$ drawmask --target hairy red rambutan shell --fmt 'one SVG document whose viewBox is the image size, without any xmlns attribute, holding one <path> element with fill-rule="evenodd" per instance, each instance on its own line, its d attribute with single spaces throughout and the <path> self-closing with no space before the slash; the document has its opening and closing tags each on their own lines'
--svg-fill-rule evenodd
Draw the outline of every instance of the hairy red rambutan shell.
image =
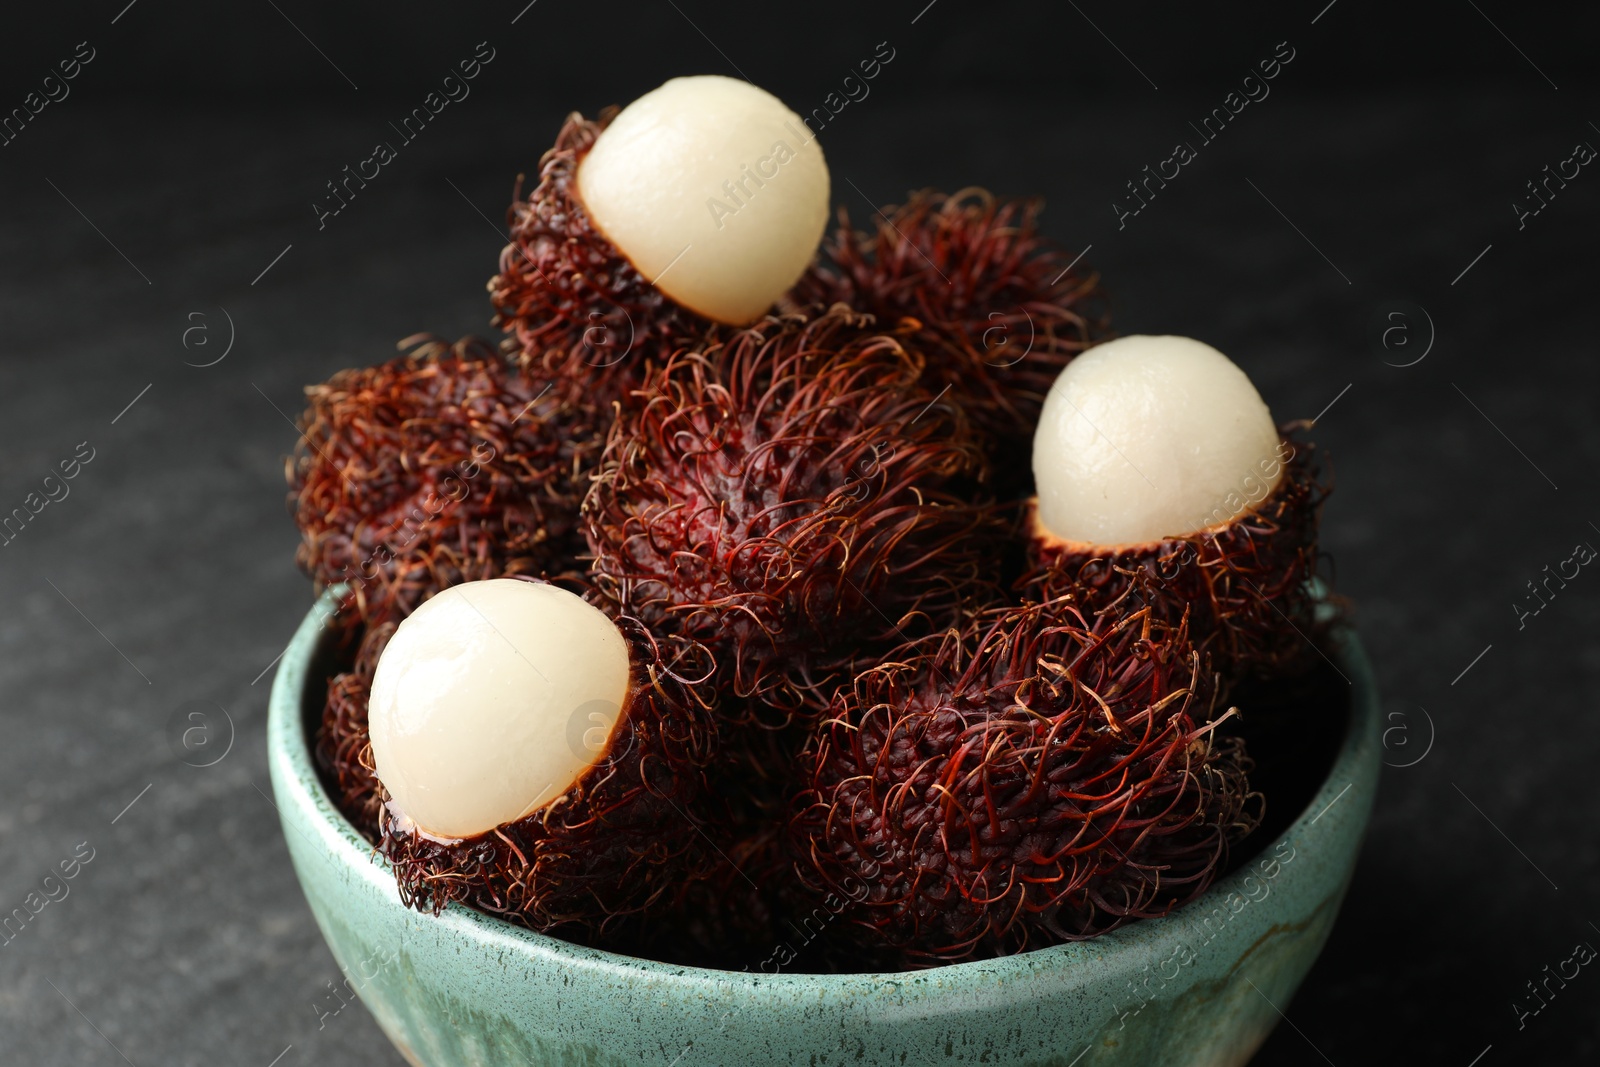
<svg viewBox="0 0 1600 1067">
<path fill-rule="evenodd" d="M 838 301 L 878 318 L 880 327 L 890 331 L 907 318 L 912 342 L 927 357 L 927 380 L 935 391 L 947 387 L 1005 464 L 1026 460 L 1043 399 L 1062 367 L 1079 351 L 1110 336 L 1108 315 L 1097 275 L 1072 270 L 1073 259 L 1038 232 L 1039 200 L 999 198 L 981 189 L 969 188 L 948 196 L 933 190 L 912 191 L 905 204 L 882 211 L 871 234 L 852 227 L 845 209 L 817 264 L 792 290 L 791 300 L 829 305 Z"/>
<path fill-rule="evenodd" d="M 733 694 L 793 711 L 810 691 L 824 702 L 833 659 L 900 636 L 916 619 L 932 619 L 936 629 L 985 581 L 1000 529 L 989 508 L 971 502 L 969 480 L 981 467 L 981 457 L 959 412 L 919 385 L 920 363 L 893 337 L 861 331 L 859 319 L 835 309 L 816 318 L 776 317 L 698 352 L 678 352 L 647 380 L 620 411 L 583 510 L 596 587 L 658 632 L 686 633 L 711 647 Z"/>
<path fill-rule="evenodd" d="M 1071 594 L 1091 612 L 1126 599 L 1129 610 L 1147 604 L 1157 618 L 1170 625 L 1187 616 L 1194 641 L 1211 656 L 1213 666 L 1230 682 L 1247 674 L 1272 675 L 1304 665 L 1315 653 L 1309 637 L 1315 627 L 1315 597 L 1310 584 L 1317 571 L 1319 514 L 1331 487 L 1315 444 L 1292 439 L 1293 426 L 1284 428 L 1279 455 L 1287 451 L 1278 483 L 1258 502 L 1243 502 L 1235 515 L 1189 534 L 1136 544 L 1102 546 L 1060 539 L 1041 526 L 1031 500 L 1026 514 L 1028 569 L 1016 586 L 1039 600 Z M 1231 507 L 1223 503 L 1216 514 L 1228 517 Z"/>
<path fill-rule="evenodd" d="M 984 612 L 962 629 L 916 643 L 840 690 L 805 759 L 811 782 L 797 800 L 791 829 L 800 877 L 816 892 L 848 903 L 845 913 L 868 944 L 899 946 L 915 961 L 954 961 L 1008 953 L 1093 936 L 1133 918 L 1157 916 L 1206 890 L 1230 845 L 1256 824 L 1242 743 L 1214 735 L 1215 682 L 1181 624 L 1169 629 L 1147 610 L 1087 617 L 1063 600 Z"/>
<path fill-rule="evenodd" d="M 607 415 L 577 382 L 517 373 L 488 342 L 471 337 L 452 344 L 419 334 L 400 343 L 407 354 L 375 367 L 342 371 L 325 383 L 307 388 L 308 406 L 299 423 L 304 435 L 287 465 L 293 513 L 303 536 L 296 560 L 320 585 L 348 582 L 350 602 L 365 620 L 405 615 L 436 590 L 462 582 L 508 575 L 558 573 L 571 569 L 582 546 L 576 520 L 589 468 L 599 457 Z"/>
<path fill-rule="evenodd" d="M 702 646 L 680 637 L 652 635 L 636 618 L 613 617 L 629 646 L 631 687 L 601 756 L 561 795 L 530 814 L 485 833 L 451 842 L 414 832 L 408 820 L 385 808 L 378 848 L 394 867 L 401 897 L 409 906 L 438 913 L 453 900 L 538 931 L 585 936 L 598 944 L 628 927 L 630 919 L 673 899 L 701 871 L 708 847 L 697 812 L 705 788 L 704 771 L 716 752 L 718 726 L 711 660 Z"/>
<path fill-rule="evenodd" d="M 540 160 L 538 185 L 523 200 L 520 176 L 508 214 L 511 241 L 500 254 L 500 271 L 487 284 L 497 313 L 493 323 L 512 335 L 521 359 L 535 377 L 558 375 L 588 384 L 602 404 L 618 398 L 638 380 L 646 351 L 668 351 L 693 342 L 713 326 L 710 321 L 673 301 L 646 279 L 593 223 L 577 195 L 577 169 L 599 134 L 620 111 L 609 106 L 592 122 L 576 112 L 568 116 L 553 146 Z"/>
<path fill-rule="evenodd" d="M 376 778 L 368 728 L 368 699 L 375 667 L 398 623 L 392 620 L 373 624 L 362 633 L 353 665 L 329 679 L 325 705 L 315 737 L 314 750 L 316 761 L 337 807 L 365 837 L 374 842 L 379 839 L 383 803 L 380 784 Z"/>
</svg>

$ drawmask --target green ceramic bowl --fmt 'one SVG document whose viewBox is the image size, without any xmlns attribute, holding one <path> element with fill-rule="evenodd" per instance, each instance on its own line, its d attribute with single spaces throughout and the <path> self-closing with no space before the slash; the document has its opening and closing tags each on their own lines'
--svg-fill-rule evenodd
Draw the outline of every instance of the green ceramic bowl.
<svg viewBox="0 0 1600 1067">
<path fill-rule="evenodd" d="M 402 906 L 389 870 L 332 804 L 315 774 L 305 726 L 320 705 L 327 668 L 327 596 L 302 624 L 280 663 L 270 699 L 269 752 L 272 781 L 293 863 L 314 916 L 346 977 L 340 997 L 357 993 L 398 1048 L 414 1064 L 438 1067 L 535 1064 L 580 1067 L 669 1067 L 977 1064 L 1071 1067 L 1245 1064 L 1270 1032 L 1326 941 L 1349 882 L 1373 801 L 1380 765 L 1380 714 L 1370 667 L 1352 631 L 1338 632 L 1325 647 L 1354 685 L 1350 724 L 1327 778 L 1293 824 L 1249 863 L 1218 882 L 1201 899 L 1163 919 L 1139 922 L 1091 941 L 1032 951 L 1003 959 L 900 973 L 831 975 L 726 972 L 669 965 L 573 946 L 453 905 L 437 918 Z M 344 1003 L 329 993 L 327 1012 Z"/>
</svg>

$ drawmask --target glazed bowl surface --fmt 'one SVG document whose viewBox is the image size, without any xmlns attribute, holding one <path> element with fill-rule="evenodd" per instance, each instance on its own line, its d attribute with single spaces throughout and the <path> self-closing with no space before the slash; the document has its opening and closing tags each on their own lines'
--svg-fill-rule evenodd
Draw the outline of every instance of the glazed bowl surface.
<svg viewBox="0 0 1600 1067">
<path fill-rule="evenodd" d="M 552 939 L 453 904 L 438 918 L 403 906 L 387 865 L 336 808 L 317 776 L 308 739 L 333 665 L 328 626 L 336 590 L 329 590 L 308 614 L 279 663 L 269 703 L 269 759 L 273 788 L 292 862 L 314 917 L 353 991 L 408 1060 L 423 1067 L 637 1067 L 981 1064 L 1022 1067 L 1236 1067 L 1247 1062 L 1274 1026 L 1326 941 L 1349 883 L 1373 803 L 1381 762 L 1379 703 L 1370 666 L 1352 629 L 1336 627 L 1321 646 L 1350 684 L 1349 717 L 1329 771 L 1293 823 L 1194 902 L 1164 918 L 1137 922 L 1097 938 L 992 960 L 897 973 L 815 974 L 707 970 L 627 957 Z"/>
</svg>

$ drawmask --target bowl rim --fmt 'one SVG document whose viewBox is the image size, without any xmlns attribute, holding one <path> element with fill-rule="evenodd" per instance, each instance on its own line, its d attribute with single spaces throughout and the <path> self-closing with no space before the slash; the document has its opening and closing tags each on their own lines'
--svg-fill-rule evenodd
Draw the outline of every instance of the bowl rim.
<svg viewBox="0 0 1600 1067">
<path fill-rule="evenodd" d="M 672 963 L 574 944 L 480 913 L 455 901 L 438 916 L 420 914 L 400 902 L 389 865 L 334 805 L 315 767 L 305 725 L 304 699 L 308 670 L 331 631 L 342 586 L 325 588 L 300 624 L 279 662 L 269 700 L 269 763 L 287 835 L 292 814 L 319 822 L 317 837 L 332 850 L 331 860 L 355 876 L 387 885 L 386 905 L 405 916 L 440 923 L 455 934 L 569 971 L 670 984 L 714 985 L 731 991 L 802 991 L 827 997 L 847 997 L 893 984 L 903 996 L 937 996 L 940 990 L 1055 975 L 1109 956 L 1163 948 L 1184 934 L 1187 916 L 1200 914 L 1202 902 L 1224 900 L 1230 893 L 1249 894 L 1244 880 L 1253 877 L 1254 862 L 1246 862 L 1212 884 L 1201 896 L 1163 917 L 1141 920 L 1086 940 L 1041 947 L 1007 956 L 939 965 L 918 970 L 826 973 L 719 969 Z M 1342 619 L 1325 631 L 1329 648 L 1317 648 L 1350 682 L 1351 700 L 1343 739 L 1325 777 L 1304 808 L 1281 834 L 1252 854 L 1252 861 L 1290 842 L 1315 853 L 1317 844 L 1337 842 L 1341 825 L 1355 818 L 1358 843 L 1369 817 L 1378 774 L 1379 701 L 1371 665 L 1353 628 Z M 1366 782 L 1361 801 L 1318 826 L 1351 787 Z M 1359 844 L 1351 847 L 1350 869 L 1340 875 L 1340 894 L 1352 871 Z"/>
</svg>

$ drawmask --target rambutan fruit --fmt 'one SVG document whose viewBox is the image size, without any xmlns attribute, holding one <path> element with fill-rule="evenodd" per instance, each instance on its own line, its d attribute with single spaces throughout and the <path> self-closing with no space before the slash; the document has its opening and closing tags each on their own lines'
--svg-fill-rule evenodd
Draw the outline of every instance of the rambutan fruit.
<svg viewBox="0 0 1600 1067">
<path fill-rule="evenodd" d="M 503 575 L 560 573 L 572 569 L 582 544 L 576 521 L 589 467 L 598 459 L 609 413 L 573 381 L 517 373 L 489 342 L 471 337 L 451 344 L 421 334 L 400 343 L 407 354 L 374 367 L 342 371 L 324 384 L 307 387 L 308 406 L 299 423 L 304 435 L 287 467 L 293 513 L 303 537 L 296 559 L 319 584 L 349 583 L 349 601 L 366 621 L 403 616 L 441 587 Z"/>
<path fill-rule="evenodd" d="M 1159 915 L 1205 891 L 1225 860 L 1230 842 L 1242 838 L 1258 820 L 1247 779 L 1249 762 L 1239 741 L 1216 735 L 1215 680 L 1182 626 L 1166 627 L 1147 609 L 1088 617 L 1067 599 L 982 612 L 963 628 L 914 643 L 840 690 L 804 761 L 811 780 L 796 802 L 791 831 L 798 874 L 816 893 L 848 904 L 842 914 L 868 946 L 899 946 L 914 963 L 950 962 L 1009 953 L 1092 936 L 1132 919 Z"/>
<path fill-rule="evenodd" d="M 967 189 L 948 196 L 930 189 L 910 193 L 905 204 L 883 209 L 871 233 L 853 228 L 844 209 L 815 266 L 801 279 L 790 299 L 827 305 L 840 301 L 878 318 L 881 330 L 903 326 L 927 359 L 928 381 L 936 391 L 947 387 L 984 436 L 1003 473 L 1022 466 L 1043 399 L 1056 375 L 1077 353 L 1108 336 L 1109 318 L 1097 274 L 1074 270 L 1075 260 L 1038 232 L 1039 200 L 1000 198 L 980 189 Z"/>
<path fill-rule="evenodd" d="M 736 78 L 700 76 L 672 79 L 620 111 L 608 108 L 593 123 L 573 114 L 540 164 L 540 182 L 524 201 L 519 187 L 510 215 L 511 242 L 501 254 L 500 271 L 489 286 L 499 325 L 514 334 L 524 359 L 622 393 L 637 379 L 639 361 L 626 358 L 632 348 L 671 349 L 698 339 L 712 323 L 744 325 L 762 317 L 807 268 L 828 220 L 829 176 L 820 148 L 796 115 L 770 94 Z"/>
<path fill-rule="evenodd" d="M 647 379 L 619 412 L 583 510 L 596 588 L 657 632 L 682 633 L 711 647 L 732 695 L 787 713 L 810 701 L 823 708 L 841 660 L 902 639 L 908 626 L 943 627 L 956 608 L 984 587 L 993 553 L 1004 533 L 988 507 L 973 503 L 971 479 L 982 470 L 982 457 L 960 412 L 922 387 L 920 361 L 894 338 L 861 330 L 859 319 L 837 308 L 818 317 L 780 316 L 699 351 L 677 353 Z"/>
<path fill-rule="evenodd" d="M 1067 366 L 1050 391 L 1035 440 L 1034 471 L 1038 493 L 1028 516 L 1029 569 L 1020 584 L 1038 599 L 1072 593 L 1091 611 L 1130 595 L 1142 599 L 1169 625 L 1187 614 L 1193 636 L 1228 680 L 1292 669 L 1310 661 L 1319 516 L 1328 488 L 1315 447 L 1276 427 L 1266 406 L 1244 372 L 1213 348 L 1185 337 L 1129 336 L 1097 346 Z"/>
<path fill-rule="evenodd" d="M 704 844 L 695 812 L 704 787 L 703 771 L 716 750 L 717 725 L 709 659 L 701 647 L 681 638 L 653 635 L 633 618 L 609 616 L 577 595 L 547 583 L 513 578 L 453 586 L 435 595 L 399 624 L 378 662 L 371 686 L 369 725 L 374 769 L 386 801 L 379 848 L 394 867 L 402 899 L 418 909 L 436 912 L 453 900 L 534 929 L 605 940 L 627 927 L 629 918 L 671 899 L 703 861 Z"/>
</svg>

